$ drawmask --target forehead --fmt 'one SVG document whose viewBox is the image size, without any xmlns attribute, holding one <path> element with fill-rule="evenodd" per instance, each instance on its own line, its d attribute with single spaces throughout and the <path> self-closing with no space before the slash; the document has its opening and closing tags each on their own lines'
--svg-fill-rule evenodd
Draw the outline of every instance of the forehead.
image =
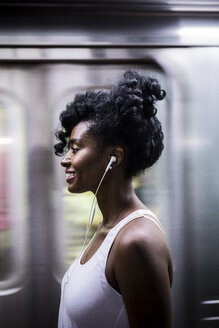
<svg viewBox="0 0 219 328">
<path fill-rule="evenodd" d="M 70 139 L 81 139 L 87 135 L 88 133 L 89 127 L 89 123 L 85 121 L 81 121 L 83 122 L 80 122 L 73 128 L 71 132 Z"/>
<path fill-rule="evenodd" d="M 89 133 L 90 128 L 92 128 L 91 125 L 91 123 L 87 121 L 81 121 L 73 128 L 70 137 L 69 144 L 73 144 L 76 143 L 80 145 L 81 146 L 88 146 L 94 148 L 99 148 L 99 143 L 97 139 Z"/>
</svg>

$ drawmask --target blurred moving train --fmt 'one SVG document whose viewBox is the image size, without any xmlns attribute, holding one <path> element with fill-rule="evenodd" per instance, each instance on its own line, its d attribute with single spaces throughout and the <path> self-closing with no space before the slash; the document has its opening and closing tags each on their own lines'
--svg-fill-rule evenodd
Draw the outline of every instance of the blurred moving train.
<svg viewBox="0 0 219 328">
<path fill-rule="evenodd" d="M 219 1 L 165 1 L 161 0 L 119 1 L 54 1 L 50 0 L 9 1 L 0 3 L 0 324 L 1 328 L 56 328 L 60 293 L 60 281 L 66 268 L 76 255 L 82 243 L 90 204 L 90 195 L 69 195 L 66 190 L 64 174 L 59 164 L 60 160 L 53 154 L 54 132 L 58 125 L 58 117 L 65 104 L 73 99 L 75 92 L 89 88 L 106 88 L 121 77 L 124 70 L 133 67 L 159 79 L 168 96 L 159 107 L 158 115 L 163 124 L 165 136 L 165 150 L 157 165 L 134 181 L 137 194 L 159 217 L 165 228 L 174 263 L 174 283 L 172 288 L 174 328 L 204 328 L 219 327 L 219 177 L 219 108 Z M 98 212 L 95 223 L 102 218 Z"/>
</svg>

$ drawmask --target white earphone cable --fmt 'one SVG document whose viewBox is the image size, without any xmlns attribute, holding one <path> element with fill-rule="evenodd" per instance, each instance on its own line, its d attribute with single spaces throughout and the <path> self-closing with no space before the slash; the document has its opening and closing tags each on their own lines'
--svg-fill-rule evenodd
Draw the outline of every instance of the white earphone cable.
<svg viewBox="0 0 219 328">
<path fill-rule="evenodd" d="M 111 156 L 110 160 L 99 183 L 94 195 L 89 215 L 88 221 L 87 223 L 85 236 L 82 248 L 78 256 L 77 256 L 72 264 L 72 267 L 70 267 L 66 274 L 65 284 L 66 282 L 67 284 L 69 280 L 73 269 L 73 264 L 75 264 L 77 262 L 81 255 L 83 251 L 87 241 L 88 235 L 95 213 L 97 201 L 96 197 L 103 180 L 105 176 L 109 169 L 112 169 L 111 164 L 116 161 L 116 157 L 115 156 Z"/>
<path fill-rule="evenodd" d="M 89 231 L 92 224 L 96 209 L 97 200 L 96 197 L 103 180 L 105 176 L 109 169 L 112 169 L 111 164 L 116 161 L 116 160 L 115 156 L 111 156 L 110 160 L 99 183 L 94 195 L 91 207 L 87 224 L 85 236 L 84 241 L 81 252 L 80 253 L 79 258 L 83 251 L 87 241 Z"/>
</svg>

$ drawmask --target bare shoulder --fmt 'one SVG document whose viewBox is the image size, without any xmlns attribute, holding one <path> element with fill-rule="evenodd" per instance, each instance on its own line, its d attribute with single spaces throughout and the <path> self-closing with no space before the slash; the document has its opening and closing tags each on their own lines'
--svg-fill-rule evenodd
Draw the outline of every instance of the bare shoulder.
<svg viewBox="0 0 219 328">
<path fill-rule="evenodd" d="M 167 268 L 170 282 L 170 286 L 172 282 L 172 263 L 167 241 L 165 235 L 156 223 L 144 217 L 143 218 L 139 217 L 140 218 L 135 219 L 124 226 L 119 233 L 115 241 L 115 265 L 118 267 L 125 264 L 127 262 L 131 265 L 136 267 L 136 271 L 140 265 L 141 267 L 145 266 L 149 271 L 150 268 L 159 270 L 159 268 Z"/>
<path fill-rule="evenodd" d="M 172 280 L 172 268 L 170 254 L 165 236 L 161 231 L 157 224 L 146 218 L 139 217 L 130 222 L 121 229 L 115 240 L 113 254 L 113 274 L 115 278 L 116 284 L 123 298 L 127 310 L 130 327 L 140 328 L 144 327 L 171 328 L 171 299 L 170 288 Z"/>
<path fill-rule="evenodd" d="M 115 245 L 116 243 L 119 251 L 125 252 L 131 249 L 135 249 L 137 247 L 138 249 L 149 250 L 154 249 L 158 251 L 159 250 L 164 254 L 168 248 L 166 239 L 164 233 L 162 233 L 159 227 L 155 223 L 148 219 L 144 217 L 140 217 L 133 220 L 124 226 L 119 233 L 116 239 Z"/>
</svg>

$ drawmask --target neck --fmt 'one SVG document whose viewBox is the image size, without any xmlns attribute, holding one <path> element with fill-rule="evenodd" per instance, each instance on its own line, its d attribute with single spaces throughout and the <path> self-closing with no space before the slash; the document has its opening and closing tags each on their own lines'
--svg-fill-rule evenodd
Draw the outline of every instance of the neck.
<svg viewBox="0 0 219 328">
<path fill-rule="evenodd" d="M 97 195 L 97 199 L 98 205 L 102 213 L 103 217 L 103 221 L 100 227 L 108 228 L 112 228 L 116 224 L 123 218 L 135 210 L 141 208 L 145 208 L 145 205 L 139 200 L 134 191 L 131 180 L 125 180 L 121 181 L 118 177 L 111 180 L 111 182 L 104 184 L 100 189 Z"/>
</svg>

